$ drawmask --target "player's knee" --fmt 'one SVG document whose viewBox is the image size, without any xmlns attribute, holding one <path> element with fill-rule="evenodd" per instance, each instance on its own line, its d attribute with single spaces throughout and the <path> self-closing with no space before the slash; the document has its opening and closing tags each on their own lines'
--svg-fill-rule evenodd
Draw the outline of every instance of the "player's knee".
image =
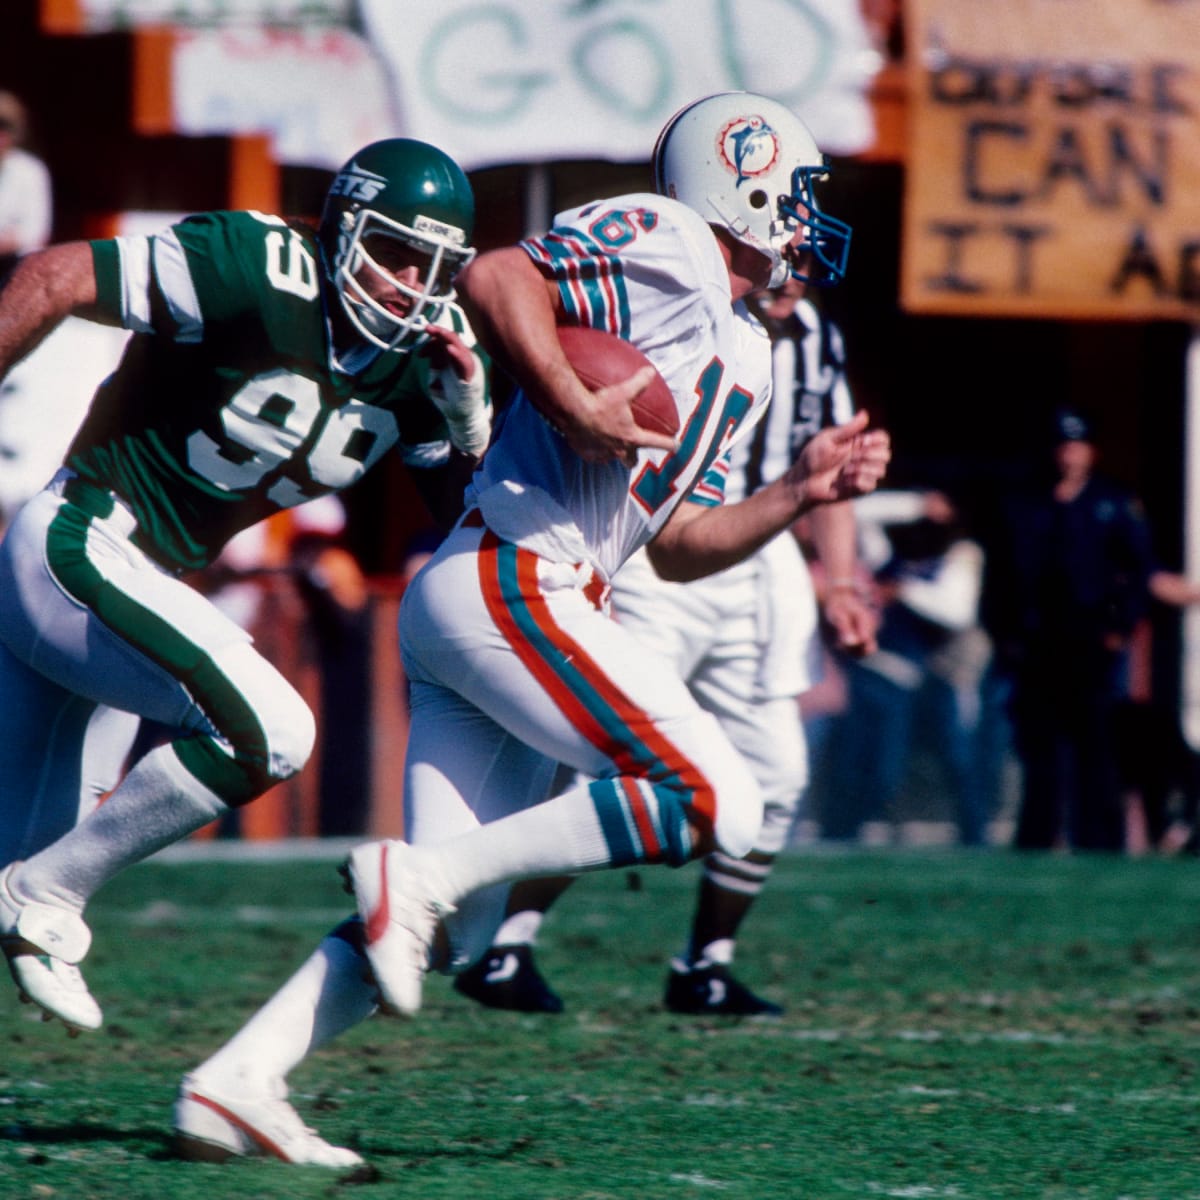
<svg viewBox="0 0 1200 1200">
<path fill-rule="evenodd" d="M 293 692 L 287 698 L 287 703 L 278 705 L 266 730 L 267 759 L 266 770 L 271 783 L 287 779 L 301 770 L 311 756 L 316 741 L 316 727 L 314 715 L 298 693 Z"/>
<path fill-rule="evenodd" d="M 763 815 L 761 829 L 753 849 L 769 854 L 776 854 L 784 847 L 799 810 L 805 782 L 800 774 L 773 773 L 768 777 L 760 777 L 760 785 L 763 802 Z"/>
<path fill-rule="evenodd" d="M 789 817 L 793 815 L 799 804 L 800 797 L 808 785 L 809 774 L 807 757 L 803 745 L 777 743 L 771 758 L 755 762 L 753 770 L 762 794 L 764 806 L 769 817 L 771 809 L 780 809 Z"/>
<path fill-rule="evenodd" d="M 756 780 L 747 770 L 744 774 L 735 774 L 723 783 L 717 794 L 717 808 L 713 831 L 713 846 L 734 858 L 741 858 L 754 849 L 763 823 L 764 805 L 762 792 Z"/>
<path fill-rule="evenodd" d="M 654 789 L 661 825 L 668 836 L 655 859 L 676 867 L 718 849 L 738 859 L 753 849 L 763 818 L 763 793 L 753 775 L 740 758 L 731 755 L 722 765 L 719 772 L 707 774 L 703 788 L 689 789 L 673 785 L 657 785 Z M 685 837 L 672 837 L 671 830 L 687 830 Z"/>
<path fill-rule="evenodd" d="M 786 844 L 798 810 L 798 802 L 799 793 L 793 792 L 793 803 L 768 803 L 764 805 L 764 813 L 761 829 L 753 847 L 754 851 L 773 856 L 778 854 Z"/>
<path fill-rule="evenodd" d="M 247 801 L 277 783 L 294 775 L 307 763 L 316 742 L 315 717 L 298 691 L 248 643 L 233 643 L 214 656 L 218 669 L 238 695 L 237 703 L 218 694 L 205 714 L 213 729 L 232 752 L 236 770 L 243 776 L 241 802 Z"/>
<path fill-rule="evenodd" d="M 275 697 L 269 710 L 257 712 L 239 728 L 227 730 L 223 739 L 212 742 L 215 758 L 224 759 L 224 768 L 219 771 L 220 786 L 214 788 L 229 805 L 237 807 L 251 802 L 274 785 L 295 775 L 307 763 L 315 743 L 316 730 L 313 715 L 299 695 L 289 688 Z M 224 755 L 219 752 L 219 746 L 225 746 Z"/>
</svg>

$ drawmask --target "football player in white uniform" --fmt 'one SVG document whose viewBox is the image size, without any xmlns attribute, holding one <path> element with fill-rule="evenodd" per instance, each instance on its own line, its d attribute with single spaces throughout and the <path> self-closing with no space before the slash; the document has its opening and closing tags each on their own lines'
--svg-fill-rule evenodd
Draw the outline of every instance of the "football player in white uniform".
<svg viewBox="0 0 1200 1200">
<path fill-rule="evenodd" d="M 412 693 L 405 785 L 407 841 L 373 842 L 354 851 L 346 867 L 360 916 L 336 930 L 235 1037 L 183 1082 L 175 1123 L 186 1144 L 226 1154 L 244 1151 L 256 1120 L 254 1097 L 279 1097 L 288 1074 L 312 1048 L 373 1011 L 414 1014 L 428 968 L 462 969 L 486 950 L 503 915 L 508 882 L 517 878 L 651 862 L 680 864 L 718 847 L 735 859 L 751 850 L 762 822 L 762 796 L 746 763 L 676 675 L 647 669 L 642 644 L 603 611 L 616 569 L 645 544 L 659 573 L 682 580 L 733 565 L 818 503 L 846 499 L 874 488 L 891 454 L 885 431 L 867 431 L 865 415 L 817 436 L 783 477 L 735 505 L 720 504 L 731 446 L 761 415 L 769 395 L 770 353 L 765 333 L 749 338 L 745 296 L 785 279 L 802 250 L 824 271 L 843 272 L 848 229 L 818 209 L 813 184 L 828 170 L 807 129 L 786 107 L 763 96 L 732 92 L 698 100 L 670 119 L 654 151 L 657 190 L 592 203 L 561 214 L 547 234 L 477 257 L 458 280 L 476 331 L 521 386 L 467 492 L 468 512 L 406 590 L 400 616 L 401 650 Z M 646 368 L 622 383 L 591 392 L 569 366 L 554 330 L 560 321 L 619 332 L 650 357 L 671 388 L 681 417 L 678 440 L 637 427 L 629 403 L 652 377 Z M 546 800 L 559 762 L 592 778 Z"/>
<path fill-rule="evenodd" d="M 644 551 L 630 558 L 612 582 L 614 616 L 685 681 L 701 707 L 713 714 L 750 767 L 762 791 L 765 819 L 752 851 L 735 859 L 718 847 L 705 858 L 690 935 L 668 974 L 663 1003 L 671 1011 L 690 1014 L 779 1015 L 782 1007 L 752 992 L 731 973 L 737 934 L 787 840 L 809 777 L 808 752 L 796 699 L 819 678 L 818 614 L 812 581 L 795 536 L 787 530 L 736 566 L 687 584 L 658 579 Z M 773 400 L 766 416 L 732 451 L 724 500 L 733 503 L 784 473 L 802 447 L 822 428 L 848 421 L 853 413 L 840 332 L 805 295 L 805 282 L 793 278 L 760 299 L 758 309 L 773 341 Z M 490 1007 L 558 1013 L 563 1002 L 539 973 L 531 951 L 545 912 L 572 880 L 568 878 L 519 881 L 511 891 L 508 914 L 487 954 L 455 977 L 455 989 Z M 856 523 L 851 502 L 814 507 L 810 516 L 813 541 L 826 581 L 822 613 L 842 652 L 860 656 L 873 651 L 880 618 L 860 587 Z"/>
<path fill-rule="evenodd" d="M 297 692 L 254 650 L 248 635 L 179 577 L 210 563 L 233 534 L 274 513 L 350 485 L 394 445 L 428 482 L 431 501 L 443 482 L 461 511 L 462 488 L 491 434 L 486 363 L 455 300 L 451 278 L 470 257 L 475 202 L 467 176 L 447 155 L 423 142 L 393 138 L 365 147 L 335 176 L 318 229 L 253 212 L 216 212 L 193 217 L 156 236 L 66 243 L 27 256 L 0 298 L 0 376 L 72 312 L 134 331 L 118 367 L 101 385 L 56 477 L 22 507 L 0 545 L 0 699 L 0 944 L 21 994 L 76 1031 L 97 1028 L 103 1018 L 78 969 L 91 940 L 82 912 L 93 893 L 118 871 L 256 797 L 303 766 L 314 741 L 313 717 Z M 87 730 L 104 708 L 137 714 L 177 731 L 173 739 L 143 756 L 101 806 L 80 804 L 81 772 L 93 770 Z"/>
</svg>

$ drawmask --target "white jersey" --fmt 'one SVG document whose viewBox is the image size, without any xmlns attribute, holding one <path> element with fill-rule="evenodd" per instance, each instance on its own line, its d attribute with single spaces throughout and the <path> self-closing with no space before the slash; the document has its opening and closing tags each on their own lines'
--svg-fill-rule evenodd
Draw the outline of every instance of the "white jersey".
<svg viewBox="0 0 1200 1200">
<path fill-rule="evenodd" d="M 12 148 L 0 160 L 0 235 L 15 238 L 18 254 L 25 254 L 47 245 L 51 235 L 53 211 L 51 182 L 48 168 L 39 158 L 20 148 Z"/>
<path fill-rule="evenodd" d="M 488 527 L 500 537 L 555 562 L 590 564 L 607 581 L 624 561 L 658 532 L 678 503 L 695 489 L 710 503 L 721 503 L 729 447 L 761 414 L 770 393 L 770 344 L 765 332 L 742 305 L 732 305 L 728 271 L 712 231 L 702 217 L 677 202 L 651 194 L 634 194 L 560 213 L 549 233 L 522 244 L 544 275 L 558 283 L 565 322 L 603 329 L 631 341 L 655 364 L 675 397 L 680 419 L 679 449 L 673 453 L 643 449 L 632 469 L 618 462 L 595 464 L 581 460 L 521 393 L 514 399 L 467 494 L 468 505 L 477 505 Z"/>
</svg>

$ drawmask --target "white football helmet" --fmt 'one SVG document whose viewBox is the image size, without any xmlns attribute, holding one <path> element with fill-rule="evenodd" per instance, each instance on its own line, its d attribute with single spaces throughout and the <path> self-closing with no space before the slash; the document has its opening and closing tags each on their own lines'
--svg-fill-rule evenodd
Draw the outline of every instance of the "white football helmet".
<svg viewBox="0 0 1200 1200">
<path fill-rule="evenodd" d="M 737 240 L 765 254 L 773 265 L 769 286 L 778 288 L 789 275 L 815 283 L 835 283 L 844 276 L 851 234 L 849 225 L 818 210 L 812 182 L 829 174 L 828 164 L 804 123 L 780 102 L 745 91 L 714 94 L 689 104 L 673 116 L 660 133 L 653 155 L 656 190 L 693 208 L 711 224 L 726 228 Z M 789 244 L 801 225 L 808 231 L 798 250 L 810 260 L 802 272 Z"/>
</svg>

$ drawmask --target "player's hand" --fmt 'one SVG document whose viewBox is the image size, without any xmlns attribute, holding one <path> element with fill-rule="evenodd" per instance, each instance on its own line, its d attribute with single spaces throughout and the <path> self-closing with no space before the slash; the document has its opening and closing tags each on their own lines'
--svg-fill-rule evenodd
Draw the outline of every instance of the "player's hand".
<svg viewBox="0 0 1200 1200">
<path fill-rule="evenodd" d="M 633 417 L 631 406 L 633 399 L 655 379 L 655 368 L 647 365 L 624 381 L 590 392 L 570 409 L 570 415 L 561 419 L 555 424 L 575 453 L 588 462 L 604 462 L 617 459 L 630 468 L 636 464 L 638 450 L 642 447 L 672 451 L 677 448 L 677 441 L 669 436 L 640 426 Z"/>
<path fill-rule="evenodd" d="M 428 328 L 429 339 L 422 348 L 432 367 L 430 378 L 430 397 L 445 419 L 452 444 L 465 454 L 479 457 L 487 447 L 491 432 L 491 408 L 488 402 L 485 372 L 479 358 L 454 330 L 431 324 Z"/>
<path fill-rule="evenodd" d="M 422 351 L 430 360 L 436 371 L 452 370 L 459 380 L 470 382 L 477 370 L 482 370 L 477 356 L 455 330 L 439 325 L 431 324 L 426 327 L 428 338 Z"/>
<path fill-rule="evenodd" d="M 847 500 L 873 491 L 883 477 L 891 457 L 890 435 L 882 429 L 867 430 L 868 414 L 860 410 L 849 422 L 823 430 L 810 440 L 788 472 L 791 484 L 802 487 L 804 500 L 809 504 Z"/>
<path fill-rule="evenodd" d="M 859 591 L 847 587 L 831 590 L 823 602 L 823 614 L 828 627 L 832 633 L 838 649 L 853 657 L 861 657 L 875 652 L 878 648 L 877 635 L 880 622 L 879 613 Z"/>
</svg>

